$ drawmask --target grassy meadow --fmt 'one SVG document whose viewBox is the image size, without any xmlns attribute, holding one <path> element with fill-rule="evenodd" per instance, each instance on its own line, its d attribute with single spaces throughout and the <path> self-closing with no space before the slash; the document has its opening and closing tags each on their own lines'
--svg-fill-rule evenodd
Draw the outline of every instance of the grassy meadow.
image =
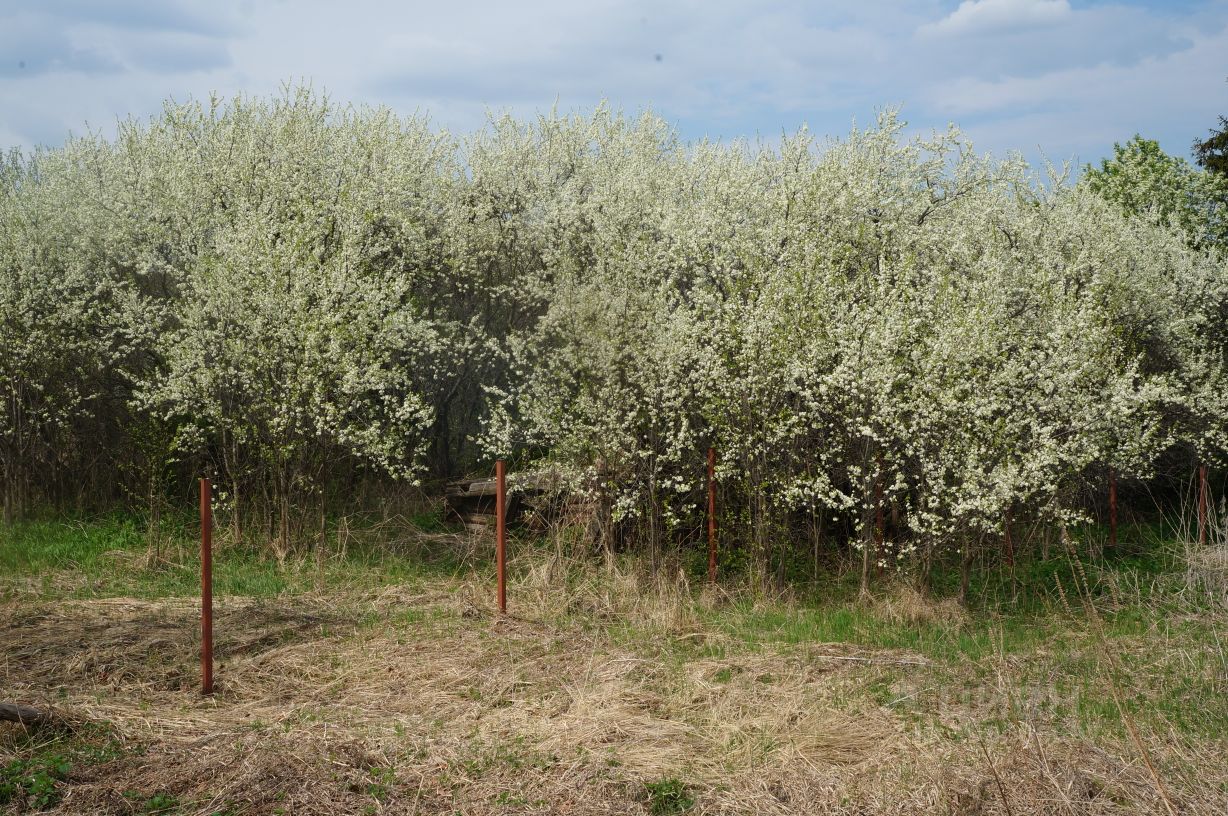
<svg viewBox="0 0 1228 816">
<path fill-rule="evenodd" d="M 0 530 L 0 699 L 53 712 L 58 725 L 29 731 L 9 723 L 0 730 L 0 812 L 152 814 L 879 813 L 992 814 L 1223 813 L 1228 806 L 1228 778 L 1222 754 L 1228 727 L 1228 666 L 1222 567 L 1188 557 L 1176 531 L 1158 525 L 1126 527 L 1113 557 L 1023 553 L 1013 568 L 975 570 L 968 604 L 953 601 L 960 576 L 938 573 L 928 594 L 891 575 L 880 576 L 871 599 L 858 598 L 858 575 L 824 571 L 785 590 L 733 574 L 710 588 L 686 562 L 651 573 L 630 557 L 595 558 L 547 537 L 513 540 L 508 617 L 495 615 L 490 540 L 426 515 L 355 522 L 310 555 L 280 561 L 219 539 L 215 563 L 217 694 L 199 695 L 198 568 L 191 520 L 169 524 L 151 547 L 143 521 L 123 515 L 27 521 Z M 1100 530 L 1075 530 L 1075 552 L 1094 552 Z"/>
</svg>

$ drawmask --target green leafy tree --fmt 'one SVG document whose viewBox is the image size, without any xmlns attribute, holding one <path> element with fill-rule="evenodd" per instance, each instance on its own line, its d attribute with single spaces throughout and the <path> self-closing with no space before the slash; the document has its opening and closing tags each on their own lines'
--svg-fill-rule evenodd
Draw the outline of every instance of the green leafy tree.
<svg viewBox="0 0 1228 816">
<path fill-rule="evenodd" d="M 1195 140 L 1193 147 L 1197 163 L 1207 171 L 1228 178 L 1228 117 L 1220 116 L 1219 121 L 1219 130 L 1212 129 L 1208 137 L 1201 140 Z"/>
<path fill-rule="evenodd" d="M 1158 142 L 1136 135 L 1125 144 L 1114 144 L 1114 157 L 1102 160 L 1099 168 L 1087 167 L 1083 178 L 1092 190 L 1128 213 L 1152 218 L 1165 225 L 1180 229 L 1195 247 L 1228 244 L 1228 176 L 1197 170 L 1182 158 L 1170 156 L 1161 149 Z"/>
</svg>

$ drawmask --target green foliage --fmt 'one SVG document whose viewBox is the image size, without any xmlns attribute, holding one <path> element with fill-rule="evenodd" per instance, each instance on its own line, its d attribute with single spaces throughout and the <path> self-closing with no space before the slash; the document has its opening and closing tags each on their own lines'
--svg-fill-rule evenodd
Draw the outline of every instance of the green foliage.
<svg viewBox="0 0 1228 816">
<path fill-rule="evenodd" d="M 369 774 L 371 781 L 367 783 L 366 793 L 378 802 L 382 802 L 387 799 L 396 783 L 396 772 L 394 768 L 381 768 L 377 767 L 370 770 Z"/>
<path fill-rule="evenodd" d="M 1136 135 L 1124 145 L 1114 144 L 1114 158 L 1102 160 L 1100 168 L 1087 167 L 1084 178 L 1092 190 L 1131 214 L 1156 219 L 1159 223 L 1179 229 L 1195 246 L 1228 245 L 1228 175 L 1212 172 L 1200 172 L 1181 158 L 1168 155 L 1160 147 L 1158 142 Z M 1205 159 L 1214 162 L 1213 148 L 1209 147 Z"/>
<path fill-rule="evenodd" d="M 1212 129 L 1209 136 L 1201 140 L 1194 140 L 1194 151 L 1197 163 L 1207 171 L 1228 178 L 1228 117 L 1220 116 L 1218 129 Z"/>
<path fill-rule="evenodd" d="M 147 814 L 159 814 L 166 813 L 178 807 L 179 803 L 177 797 L 165 792 L 159 792 L 151 795 L 144 801 L 141 812 Z"/>
<path fill-rule="evenodd" d="M 17 804 L 31 810 L 47 810 L 59 801 L 61 794 L 58 783 L 64 780 L 71 769 L 71 764 L 63 755 L 41 756 L 32 760 L 13 760 L 0 770 L 0 804 Z"/>
<path fill-rule="evenodd" d="M 175 811 L 180 805 L 177 797 L 167 792 L 161 791 L 150 794 L 137 790 L 124 791 L 123 796 L 130 802 L 134 812 L 142 814 L 165 814 Z"/>
<path fill-rule="evenodd" d="M 644 783 L 648 799 L 649 812 L 655 816 L 666 816 L 683 813 L 691 809 L 695 803 L 695 799 L 686 785 L 676 778 L 670 777 L 656 781 Z"/>
<path fill-rule="evenodd" d="M 96 726 L 84 726 L 69 734 L 64 732 L 52 734 L 49 741 L 45 733 L 37 738 L 29 736 L 19 736 L 11 747 L 16 749 L 0 768 L 0 809 L 8 805 L 16 812 L 30 812 L 51 809 L 62 800 L 64 787 L 75 769 L 104 763 L 119 756 L 119 746 L 107 730 Z"/>
</svg>

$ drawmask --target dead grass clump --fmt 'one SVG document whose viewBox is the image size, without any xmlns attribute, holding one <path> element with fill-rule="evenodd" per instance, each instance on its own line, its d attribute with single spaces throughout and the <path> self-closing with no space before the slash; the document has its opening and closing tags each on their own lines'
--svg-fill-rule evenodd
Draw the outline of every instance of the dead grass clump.
<svg viewBox="0 0 1228 816">
<path fill-rule="evenodd" d="M 627 681 L 618 664 L 609 664 L 602 676 L 566 689 L 567 699 L 557 716 L 526 724 L 537 731 L 536 747 L 538 751 L 555 756 L 574 756 L 581 750 L 594 756 L 599 763 L 615 763 L 622 773 L 634 779 L 654 779 L 678 773 L 693 764 L 698 750 L 694 727 L 684 721 L 668 716 L 668 703 L 658 693 Z"/>
<path fill-rule="evenodd" d="M 693 724 L 701 743 L 692 767 L 714 785 L 728 770 L 789 767 L 808 774 L 832 766 L 884 760 L 898 744 L 896 727 L 890 717 L 873 708 L 857 709 L 841 692 L 847 678 L 857 670 L 857 662 L 824 660 L 820 655 L 764 653 L 692 661 L 671 693 L 675 717 Z"/>
<path fill-rule="evenodd" d="M 894 624 L 923 625 L 933 625 L 957 628 L 965 624 L 967 620 L 967 612 L 957 599 L 953 598 L 936 599 L 924 593 L 910 583 L 898 583 L 886 594 L 874 600 L 873 611 L 879 617 Z"/>
<path fill-rule="evenodd" d="M 806 762 L 839 765 L 850 765 L 860 763 L 889 749 L 896 734 L 896 728 L 886 717 L 877 712 L 852 715 L 837 711 L 827 710 L 814 712 L 801 720 L 791 729 L 790 744 Z"/>
<path fill-rule="evenodd" d="M 682 570 L 664 570 L 655 575 L 648 574 L 640 567 L 621 565 L 612 558 L 600 563 L 556 552 L 544 557 L 534 554 L 515 564 L 513 572 L 520 573 L 514 588 L 518 608 L 527 616 L 545 620 L 564 620 L 580 617 L 606 622 L 622 622 L 653 632 L 678 634 L 693 631 L 698 626 L 698 605 L 705 602 L 703 595 L 697 598 Z"/>
<path fill-rule="evenodd" d="M 1228 543 L 1221 543 L 1203 548 L 1192 548 L 1186 555 L 1187 581 L 1188 585 L 1218 604 L 1228 606 Z"/>
<path fill-rule="evenodd" d="M 1091 816 L 1167 812 L 1165 804 L 1147 771 L 1141 764 L 1128 759 L 1130 748 L 1122 744 L 1120 754 L 1083 741 L 1067 739 L 1042 738 L 1035 728 L 1023 728 L 990 747 L 981 742 L 979 762 L 971 755 L 957 765 L 963 769 L 963 777 L 946 788 L 952 810 L 959 813 L 998 814 L 1087 814 Z M 1193 803 L 1187 803 L 1179 812 L 1195 814 L 1212 813 Z"/>
</svg>

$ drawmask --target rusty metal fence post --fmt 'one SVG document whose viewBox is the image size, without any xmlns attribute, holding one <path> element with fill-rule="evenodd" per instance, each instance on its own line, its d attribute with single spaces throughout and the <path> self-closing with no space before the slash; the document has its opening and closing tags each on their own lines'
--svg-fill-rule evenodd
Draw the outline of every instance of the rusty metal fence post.
<svg viewBox="0 0 1228 816">
<path fill-rule="evenodd" d="M 715 476 L 716 452 L 714 447 L 709 447 L 707 454 L 708 530 L 708 583 L 715 583 L 717 568 L 717 538 L 716 515 L 716 487 Z"/>
<path fill-rule="evenodd" d="M 207 478 L 200 478 L 201 561 L 201 690 L 203 695 L 210 695 L 214 692 L 213 673 L 213 613 L 212 590 L 212 511 L 211 500 L 212 494 L 211 481 Z"/>
<path fill-rule="evenodd" d="M 500 614 L 506 614 L 507 610 L 506 591 L 506 471 L 504 459 L 496 460 L 496 558 L 497 580 L 497 598 L 498 610 Z"/>
</svg>

